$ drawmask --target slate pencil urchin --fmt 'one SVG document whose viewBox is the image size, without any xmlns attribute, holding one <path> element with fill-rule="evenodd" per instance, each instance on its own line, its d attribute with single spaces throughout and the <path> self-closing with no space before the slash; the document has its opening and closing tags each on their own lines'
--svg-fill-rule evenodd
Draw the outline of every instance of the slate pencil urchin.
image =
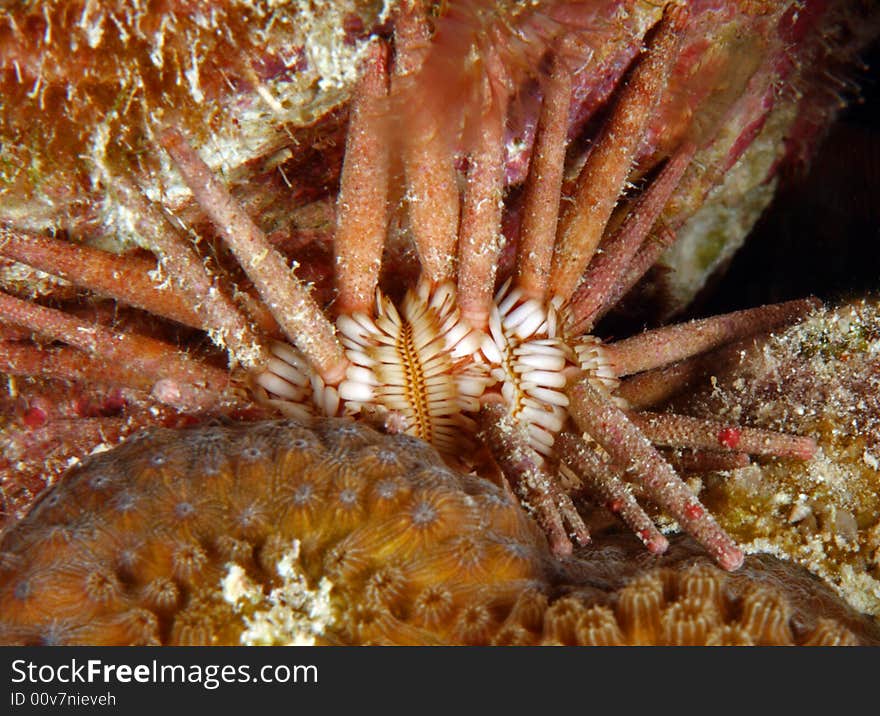
<svg viewBox="0 0 880 716">
<path fill-rule="evenodd" d="M 121 328 L 9 292 L 2 294 L 4 372 L 82 385 L 110 383 L 123 389 L 116 430 L 186 415 L 347 416 L 427 440 L 455 467 L 493 478 L 513 491 L 537 519 L 557 557 L 589 542 L 589 533 L 569 493 L 575 483 L 618 512 L 651 552 L 663 553 L 669 542 L 634 498 L 631 483 L 701 543 L 723 569 L 737 569 L 744 557 L 657 447 L 690 448 L 705 459 L 747 460 L 749 454 L 808 460 L 816 449 L 812 439 L 664 413 L 636 412 L 617 386 L 629 375 L 645 376 L 719 346 L 797 320 L 816 304 L 807 299 L 650 331 L 621 341 L 605 342 L 587 332 L 641 279 L 724 167 L 745 154 L 782 94 L 776 83 L 794 68 L 776 63 L 779 46 L 768 40 L 748 75 L 711 85 L 735 60 L 706 49 L 706 28 L 723 18 L 734 28 L 766 27 L 785 36 L 798 21 L 786 8 L 761 7 L 710 9 L 673 4 L 651 11 L 610 3 L 556 2 L 518 8 L 448 3 L 442 9 L 401 2 L 391 25 L 363 44 L 363 68 L 352 101 L 333 230 L 326 238 L 333 255 L 334 301 L 327 308 L 291 269 L 290 258 L 258 225 L 167 114 L 150 133 L 222 239 L 211 261 L 145 193 L 135 172 L 117 174 L 108 189 L 130 213 L 168 278 L 160 287 L 142 279 L 143 259 L 31 234 L 10 221 L 3 227 L 3 255 L 95 292 L 203 331 L 228 355 L 230 369 L 174 345 L 159 331 Z M 51 444 L 53 420 L 30 413 Z M 169 579 L 184 579 L 172 553 Z M 405 291 L 395 277 L 419 274 Z M 189 545 L 204 558 L 217 546 Z M 238 275 L 238 293 L 222 276 Z M 508 137 L 519 122 L 518 145 Z"/>
</svg>

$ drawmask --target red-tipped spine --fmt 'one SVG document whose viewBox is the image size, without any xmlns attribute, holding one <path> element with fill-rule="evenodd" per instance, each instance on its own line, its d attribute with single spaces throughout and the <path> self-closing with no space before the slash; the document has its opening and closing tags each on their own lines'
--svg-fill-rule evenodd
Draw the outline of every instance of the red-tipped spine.
<svg viewBox="0 0 880 716">
<path fill-rule="evenodd" d="M 570 400 L 569 411 L 579 429 L 587 433 L 603 447 L 621 469 L 632 469 L 650 499 L 676 519 L 684 530 L 701 543 L 724 569 L 733 570 L 740 566 L 744 557 L 743 552 L 719 525 L 682 480 L 640 431 L 610 399 L 593 387 L 586 378 L 570 384 L 567 391 Z"/>
</svg>

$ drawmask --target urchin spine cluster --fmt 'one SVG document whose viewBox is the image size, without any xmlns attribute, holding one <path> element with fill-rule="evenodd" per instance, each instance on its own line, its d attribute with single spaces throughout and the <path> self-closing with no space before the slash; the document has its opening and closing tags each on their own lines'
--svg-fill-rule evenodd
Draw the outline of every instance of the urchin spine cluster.
<svg viewBox="0 0 880 716">
<path fill-rule="evenodd" d="M 554 438 L 564 425 L 568 400 L 564 391 L 567 379 L 578 366 L 595 374 L 604 386 L 609 380 L 595 366 L 602 366 L 600 343 L 581 338 L 573 351 L 557 336 L 555 311 L 546 312 L 540 303 L 505 285 L 499 292 L 491 310 L 487 334 L 473 330 L 459 315 L 454 287 L 447 283 L 433 290 L 425 282 L 407 293 L 400 311 L 378 291 L 375 319 L 361 313 L 339 316 L 337 324 L 350 364 L 339 390 L 341 415 L 376 414 L 390 427 L 429 441 L 443 453 L 451 456 L 458 450 L 457 441 L 472 439 L 478 430 L 475 418 L 485 391 L 495 389 L 503 398 L 512 416 L 525 425 L 533 448 L 544 455 L 551 455 Z M 256 378 L 272 403 L 293 416 L 321 409 L 308 389 L 308 363 L 293 346 L 276 344 L 268 370 Z"/>
<path fill-rule="evenodd" d="M 617 472 L 632 470 L 648 487 L 649 495 L 698 537 L 723 565 L 734 569 L 743 556 L 608 391 L 620 376 L 656 368 L 804 313 L 804 305 L 764 311 L 763 321 L 715 319 L 708 344 L 699 326 L 681 330 L 670 351 L 663 348 L 666 332 L 602 347 L 591 336 L 572 338 L 557 323 L 557 308 L 563 306 L 568 324 L 584 318 L 571 313 L 572 300 L 604 234 L 612 229 L 611 213 L 625 185 L 637 149 L 678 55 L 690 12 L 686 6 L 669 3 L 609 113 L 562 211 L 529 228 L 518 250 L 515 284 L 493 302 L 492 294 L 501 250 L 501 200 L 503 196 L 503 130 L 510 98 L 507 70 L 487 46 L 474 87 L 485 111 L 476 115 L 463 191 L 457 191 L 453 151 L 433 117 L 411 102 L 403 113 L 401 137 L 409 226 L 422 268 L 423 285 L 405 301 L 401 313 L 385 298 L 372 305 L 389 217 L 388 124 L 389 96 L 405 103 L 407 89 L 430 62 L 428 20 L 415 6 L 404 9 L 397 21 L 393 66 L 388 44 L 377 39 L 355 94 L 338 207 L 336 265 L 341 281 L 340 333 L 264 234 L 185 139 L 173 128 L 161 132 L 160 142 L 261 297 L 278 330 L 306 359 L 278 343 L 248 359 L 258 390 L 273 392 L 270 404 L 291 415 L 302 415 L 303 400 L 309 393 L 320 414 L 380 411 L 388 428 L 425 437 L 452 454 L 473 427 L 473 414 L 478 408 L 484 433 L 496 436 L 487 447 L 540 501 L 535 508 L 543 525 L 551 525 L 553 548 L 565 553 L 573 547 L 561 525 L 565 520 L 583 543 L 584 527 L 541 456 L 554 457 L 555 434 L 565 427 L 567 407 L 579 434 L 589 434 L 609 455 Z M 0 295 L 0 305 L 19 325 L 111 360 L 124 342 L 137 354 L 140 381 L 157 401 L 202 411 L 229 396 L 229 375 L 167 346 L 101 330 L 84 340 L 83 322 L 55 310 Z M 547 47 L 553 66 L 540 119 L 542 127 L 527 185 L 535 189 L 542 157 L 565 157 L 565 98 L 572 94 L 558 48 Z M 676 150 L 644 196 L 652 201 L 638 203 L 627 226 L 626 256 L 647 243 L 651 227 L 692 156 L 692 146 Z M 237 336 L 222 306 L 209 315 L 210 302 L 196 302 L 200 321 L 216 336 Z M 603 280 L 603 306 L 616 285 L 627 284 L 638 261 L 621 259 Z M 535 203 L 566 191 L 559 171 L 542 191 L 526 191 L 525 216 L 537 217 Z M 178 285 L 194 270 L 211 296 L 214 287 L 203 269 L 169 251 L 169 271 L 179 270 Z M 702 424 L 684 431 L 685 441 L 696 429 L 701 441 L 726 449 L 724 426 Z M 508 417 L 493 408 L 492 380 L 516 423 L 513 430 L 499 430 Z M 662 418 L 651 422 L 655 435 L 663 434 Z M 155 218 L 161 234 L 167 233 L 166 220 Z"/>
</svg>

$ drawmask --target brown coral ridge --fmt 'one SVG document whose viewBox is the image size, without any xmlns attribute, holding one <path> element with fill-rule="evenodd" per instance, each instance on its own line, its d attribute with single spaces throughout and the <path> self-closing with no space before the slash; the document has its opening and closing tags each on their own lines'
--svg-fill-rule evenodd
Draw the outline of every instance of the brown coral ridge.
<svg viewBox="0 0 880 716">
<path fill-rule="evenodd" d="M 619 624 L 643 625 L 625 632 L 630 643 L 680 645 L 880 645 L 880 627 L 875 620 L 858 612 L 841 600 L 833 590 L 805 569 L 767 554 L 749 555 L 736 573 L 724 572 L 707 559 L 693 540 L 685 535 L 670 536 L 670 549 L 662 556 L 654 557 L 638 550 L 630 535 L 607 534 L 596 541 L 596 548 L 569 568 L 567 580 L 583 585 L 571 592 L 584 604 L 601 603 L 613 609 Z"/>
<path fill-rule="evenodd" d="M 118 449 L 92 457 L 70 472 L 0 543 L 0 642 L 14 644 L 234 644 L 238 643 L 453 644 L 835 644 L 880 643 L 877 629 L 810 578 L 768 558 L 751 558 L 738 575 L 726 574 L 679 540 L 662 560 L 642 555 L 636 539 L 607 543 L 584 559 L 552 559 L 544 535 L 510 495 L 490 482 L 451 471 L 432 447 L 407 435 L 385 436 L 364 425 L 334 418 L 305 423 L 290 420 L 241 425 L 213 425 L 183 430 L 151 430 L 134 436 Z"/>
</svg>

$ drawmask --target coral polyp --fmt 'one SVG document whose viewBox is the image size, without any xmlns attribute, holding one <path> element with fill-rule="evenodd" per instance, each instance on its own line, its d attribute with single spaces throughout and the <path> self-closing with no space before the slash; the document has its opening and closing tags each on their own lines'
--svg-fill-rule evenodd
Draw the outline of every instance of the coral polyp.
<svg viewBox="0 0 880 716">
<path fill-rule="evenodd" d="M 304 423 L 289 421 L 152 431 L 132 437 L 119 449 L 90 458 L 68 475 L 0 544 L 0 642 L 32 644 L 304 644 L 848 644 L 877 642 L 877 631 L 808 577 L 769 563 L 750 562 L 741 576 L 729 575 L 682 546 L 665 563 L 639 570 L 634 563 L 610 577 L 585 559 L 557 563 L 540 531 L 511 494 L 485 480 L 450 470 L 430 445 L 405 435 L 385 436 L 364 425 L 336 418 Z M 607 566 L 636 546 L 625 541 L 607 546 L 597 564 Z"/>
<path fill-rule="evenodd" d="M 608 504 L 654 555 L 670 546 L 643 504 L 650 500 L 727 571 L 739 568 L 744 554 L 673 466 L 674 450 L 688 449 L 707 464 L 766 458 L 809 461 L 816 449 L 812 437 L 657 411 L 650 385 L 703 353 L 798 321 L 817 306 L 810 298 L 650 330 L 621 340 L 602 339 L 596 327 L 650 272 L 726 170 L 743 161 L 762 136 L 782 159 L 780 126 L 797 127 L 799 94 L 778 89 L 805 69 L 782 59 L 793 33 L 803 33 L 807 57 L 826 41 L 822 23 L 843 23 L 848 13 L 799 16 L 792 7 L 750 3 L 633 5 L 619 2 L 427 3 L 404 1 L 386 9 L 373 27 L 347 39 L 357 67 L 335 200 L 322 203 L 328 224 L 310 235 L 269 229 L 278 218 L 274 189 L 259 182 L 244 196 L 209 161 L 218 133 L 205 140 L 169 106 L 174 93 L 160 64 L 162 110 L 144 113 L 142 135 L 104 137 L 92 176 L 115 207 L 104 228 L 125 227 L 153 256 L 105 251 L 77 217 L 65 224 L 75 242 L 34 232 L 36 224 L 9 213 L 0 227 L 0 252 L 5 258 L 0 297 L 0 367 L 11 379 L 10 404 L 19 417 L 3 431 L 9 454 L 3 494 L 18 519 L 47 478 L 36 455 L 55 451 L 77 462 L 90 447 L 158 423 L 174 427 L 215 418 L 347 418 L 347 422 L 267 423 L 180 433 L 181 450 L 170 433 L 144 435 L 72 472 L 6 535 L 10 595 L 22 606 L 7 622 L 11 641 L 235 642 L 278 630 L 286 618 L 295 642 L 301 622 L 284 605 L 311 604 L 322 637 L 347 641 L 489 643 L 504 625 L 517 599 L 548 579 L 549 565 L 591 541 L 574 496 Z M 611 640 L 639 640 L 623 606 L 616 631 L 573 601 L 550 601 L 545 625 L 532 629 L 532 641 L 571 640 L 573 622 L 591 624 Z M 676 602 L 671 590 L 668 609 L 702 625 L 654 627 L 654 640 L 727 640 L 717 631 L 739 607 L 717 605 L 715 621 L 688 602 Z M 284 109 L 245 53 L 230 64 L 232 97 L 241 78 L 276 115 Z M 365 423 L 412 449 L 418 470 L 402 482 L 395 450 L 381 448 Z M 88 544 L 81 563 L 42 554 L 55 533 L 72 544 Z M 33 48 L 11 44 L 7 80 L 22 83 L 21 66 Z M 69 520 L 75 512 L 95 518 L 83 533 Z M 139 475 L 127 489 L 114 487 L 123 471 Z M 202 87 L 194 55 L 188 87 Z M 210 238 L 196 241 L 182 217 Z M 144 84 L 144 108 L 157 99 Z M 487 597 L 477 585 L 499 582 Z M 358 454 L 364 439 L 376 455 Z M 98 403 L 82 409 L 82 392 Z M 156 68 L 137 73 L 145 84 Z"/>
</svg>

